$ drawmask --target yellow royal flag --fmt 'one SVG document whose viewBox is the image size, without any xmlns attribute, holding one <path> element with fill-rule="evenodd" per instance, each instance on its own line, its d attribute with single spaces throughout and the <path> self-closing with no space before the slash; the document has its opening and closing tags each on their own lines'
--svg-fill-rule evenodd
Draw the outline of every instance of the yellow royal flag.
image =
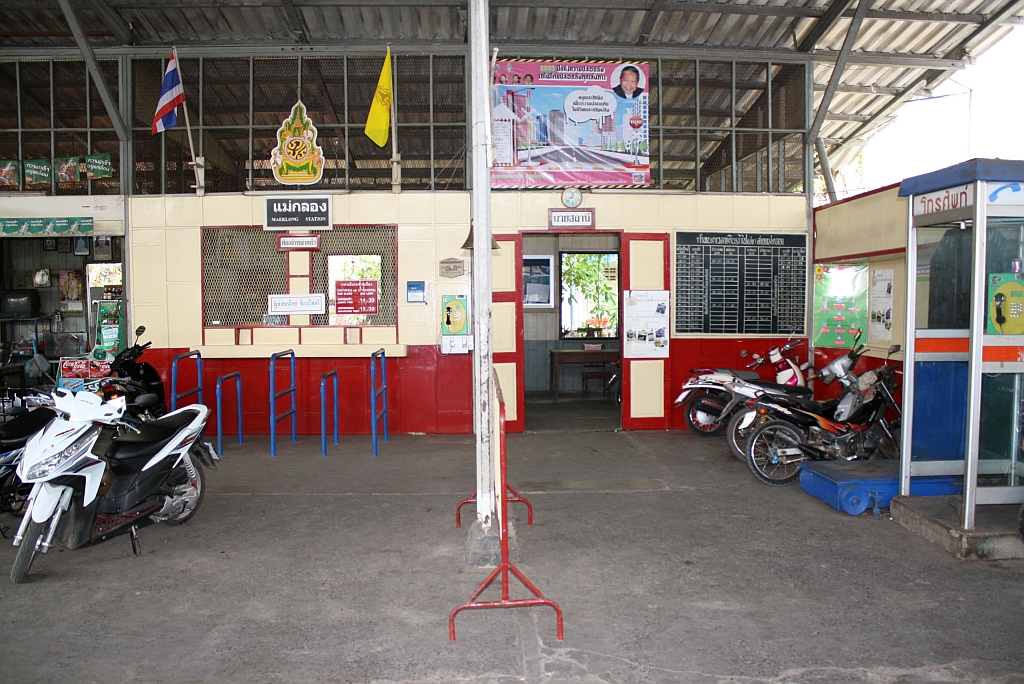
<svg viewBox="0 0 1024 684">
<path fill-rule="evenodd" d="M 380 147 L 384 147 L 388 140 L 390 125 L 390 117 L 393 93 L 392 88 L 392 74 L 390 52 L 389 46 L 380 74 L 365 126 L 364 133 L 368 137 Z"/>
</svg>

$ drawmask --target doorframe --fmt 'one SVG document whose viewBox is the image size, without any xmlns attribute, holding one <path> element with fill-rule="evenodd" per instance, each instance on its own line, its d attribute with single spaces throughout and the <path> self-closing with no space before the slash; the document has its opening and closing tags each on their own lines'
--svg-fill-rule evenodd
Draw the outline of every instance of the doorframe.
<svg viewBox="0 0 1024 684">
<path fill-rule="evenodd" d="M 515 306 L 515 352 L 493 352 L 493 363 L 514 363 L 516 367 L 516 420 L 506 420 L 506 432 L 525 432 L 525 358 L 524 337 L 522 260 L 523 256 L 523 243 L 522 232 L 504 234 L 492 234 L 493 239 L 500 242 L 515 242 L 514 272 L 515 287 L 514 291 L 492 292 L 492 303 L 504 303 L 513 302 Z M 509 396 L 503 392 L 507 403 Z"/>
<path fill-rule="evenodd" d="M 670 428 L 671 386 L 671 330 L 668 331 L 669 357 L 664 359 L 663 400 L 663 416 L 654 418 L 630 418 L 631 401 L 631 369 L 632 361 L 622 356 L 622 429 L 627 430 L 666 430 Z M 626 287 L 630 282 L 630 254 L 632 241 L 659 241 L 663 243 L 664 266 L 663 275 L 663 289 L 669 291 L 670 305 L 672 300 L 672 291 L 670 277 L 671 253 L 671 233 L 637 233 L 629 232 L 620 236 L 620 331 L 622 327 L 621 315 L 622 291 L 633 287 Z M 672 317 L 670 313 L 670 329 Z"/>
</svg>

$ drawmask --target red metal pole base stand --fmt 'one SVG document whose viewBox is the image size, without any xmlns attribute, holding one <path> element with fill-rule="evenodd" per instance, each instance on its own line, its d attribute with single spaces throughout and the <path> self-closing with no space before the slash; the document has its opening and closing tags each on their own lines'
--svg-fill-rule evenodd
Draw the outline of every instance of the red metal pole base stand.
<svg viewBox="0 0 1024 684">
<path fill-rule="evenodd" d="M 546 598 L 509 560 L 507 513 L 508 514 L 509 491 L 515 492 L 507 484 L 506 464 L 505 413 L 504 405 L 500 403 L 499 424 L 500 454 L 499 462 L 501 485 L 498 495 L 500 516 L 500 544 L 501 562 L 471 596 L 467 602 L 455 608 L 449 616 L 449 637 L 453 643 L 456 639 L 454 620 L 457 614 L 463 610 L 472 609 L 529 607 L 534 606 L 549 606 L 555 610 L 557 622 L 557 641 L 563 641 L 563 614 L 557 603 Z M 510 572 L 524 584 L 536 598 L 511 599 L 509 591 L 509 576 Z M 497 601 L 476 601 L 478 597 L 501 573 L 501 599 Z"/>
<path fill-rule="evenodd" d="M 533 511 L 531 503 L 527 499 L 523 497 L 513 488 L 507 484 L 507 489 L 511 496 L 508 496 L 508 501 L 512 503 L 523 503 L 527 506 L 528 514 L 528 526 L 533 526 Z M 461 529 L 461 521 L 460 514 L 462 506 L 476 502 L 476 491 L 470 497 L 460 502 L 457 507 L 455 516 L 457 529 Z"/>
</svg>

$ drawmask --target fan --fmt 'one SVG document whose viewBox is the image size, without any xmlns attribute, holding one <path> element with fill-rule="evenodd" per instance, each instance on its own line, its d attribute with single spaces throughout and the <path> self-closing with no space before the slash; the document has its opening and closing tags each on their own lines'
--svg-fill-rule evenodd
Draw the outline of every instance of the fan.
<svg viewBox="0 0 1024 684">
<path fill-rule="evenodd" d="M 33 285 L 36 287 L 50 287 L 50 274 L 49 269 L 39 269 L 33 273 Z"/>
</svg>

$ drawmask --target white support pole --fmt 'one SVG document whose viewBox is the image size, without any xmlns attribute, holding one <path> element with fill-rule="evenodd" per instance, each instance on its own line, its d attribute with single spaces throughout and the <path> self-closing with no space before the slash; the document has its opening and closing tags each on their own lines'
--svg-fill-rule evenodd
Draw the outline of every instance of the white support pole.
<svg viewBox="0 0 1024 684">
<path fill-rule="evenodd" d="M 968 403 L 963 493 L 962 527 L 967 530 L 975 528 L 975 513 L 980 442 L 982 383 L 983 340 L 985 324 L 987 230 L 986 181 L 976 180 L 974 189 L 973 246 L 972 258 L 970 338 L 968 372 Z"/>
<path fill-rule="evenodd" d="M 900 482 L 899 487 L 900 495 L 909 497 L 911 484 L 913 429 L 915 417 L 914 412 L 916 334 L 917 302 L 917 230 L 914 224 L 913 195 L 907 197 L 906 285 L 905 326 L 902 398 Z"/>
<path fill-rule="evenodd" d="M 469 0 L 469 27 L 471 130 L 471 180 L 471 218 L 474 246 L 472 259 L 474 356 L 474 423 L 476 430 L 477 494 L 477 518 L 482 525 L 489 526 L 494 518 L 493 422 L 492 389 L 492 320 L 490 171 L 491 143 L 489 94 L 492 77 L 488 58 L 489 32 L 489 0 Z"/>
</svg>

